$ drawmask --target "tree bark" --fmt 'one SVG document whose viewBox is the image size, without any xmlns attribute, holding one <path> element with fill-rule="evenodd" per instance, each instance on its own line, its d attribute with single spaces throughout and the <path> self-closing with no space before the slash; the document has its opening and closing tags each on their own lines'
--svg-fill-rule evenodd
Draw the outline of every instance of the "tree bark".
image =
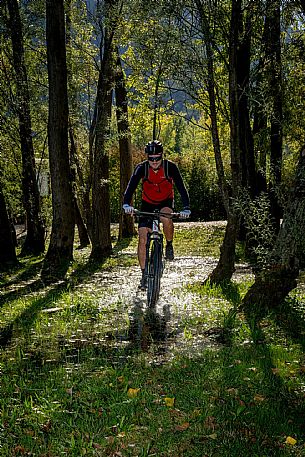
<svg viewBox="0 0 305 457">
<path fill-rule="evenodd" d="M 267 71 L 272 106 L 271 115 L 270 140 L 270 185 L 269 189 L 272 205 L 272 214 L 276 224 L 276 229 L 279 229 L 281 214 L 281 208 L 277 196 L 277 192 L 281 181 L 282 159 L 282 120 L 283 116 L 282 99 L 282 80 L 281 57 L 281 37 L 280 14 L 280 0 L 270 0 L 267 2 L 266 25 L 267 29 L 266 50 L 266 55 L 268 60 Z"/>
<path fill-rule="evenodd" d="M 104 39 L 101 43 L 100 48 L 102 59 L 99 74 L 97 93 L 94 125 L 93 146 L 93 168 L 92 191 L 92 229 L 91 238 L 92 244 L 91 259 L 96 260 L 100 260 L 108 256 L 112 253 L 110 226 L 110 206 L 109 183 L 109 159 L 107 151 L 107 139 L 110 134 L 110 124 L 112 108 L 112 94 L 114 78 L 114 52 L 113 37 L 117 24 L 116 22 L 118 17 L 116 10 L 117 0 L 105 0 L 105 21 L 107 25 L 103 33 Z"/>
<path fill-rule="evenodd" d="M 30 107 L 30 100 L 27 73 L 24 56 L 22 25 L 20 15 L 19 8 L 17 0 L 7 0 L 9 15 L 9 21 L 13 52 L 13 63 L 16 76 L 17 102 L 17 107 L 19 122 L 19 130 L 22 158 L 22 181 L 23 199 L 26 215 L 27 234 L 22 249 L 21 255 L 25 255 L 32 254 L 37 255 L 45 251 L 45 228 L 42 219 L 40 209 L 40 199 L 36 173 L 34 150 L 33 146 Z"/>
<path fill-rule="evenodd" d="M 12 235 L 11 227 L 8 215 L 4 197 L 2 190 L 2 186 L 0 181 L 0 271 L 5 271 L 14 266 L 18 264 L 17 260 L 14 241 Z"/>
<path fill-rule="evenodd" d="M 296 280 L 299 273 L 300 267 L 304 261 L 305 243 L 304 233 L 305 229 L 305 147 L 302 148 L 300 155 L 295 177 L 295 183 L 285 210 L 283 220 L 273 249 L 269 268 L 259 274 L 254 283 L 250 288 L 242 301 L 241 310 L 246 310 L 247 313 L 262 314 L 268 310 L 276 307 L 286 298 L 289 292 L 295 288 L 297 284 Z"/>
<path fill-rule="evenodd" d="M 75 221 L 78 231 L 80 248 L 82 248 L 90 245 L 90 240 L 88 234 L 88 232 L 83 219 L 79 206 L 76 189 L 76 172 L 77 152 L 72 127 L 70 124 L 69 128 L 70 146 L 70 156 L 71 176 L 72 182 L 74 207 Z"/>
<path fill-rule="evenodd" d="M 253 136 L 250 122 L 249 101 L 249 94 L 250 90 L 249 86 L 250 72 L 251 31 L 252 27 L 251 20 L 251 11 L 246 12 L 245 26 L 243 24 L 242 15 L 240 18 L 239 34 L 242 38 L 239 40 L 239 44 L 237 47 L 237 80 L 238 90 L 239 120 L 239 145 L 241 153 L 242 187 L 249 191 L 251 198 L 255 197 L 257 193 L 256 165 L 255 162 Z"/>
<path fill-rule="evenodd" d="M 227 222 L 224 239 L 223 243 L 220 250 L 220 257 L 216 267 L 208 279 L 212 283 L 217 284 L 231 280 L 232 275 L 235 270 L 235 250 L 237 235 L 239 227 L 239 219 L 233 207 L 233 201 L 238 197 L 238 193 L 241 187 L 241 153 L 239 143 L 240 136 L 239 113 L 239 103 L 237 67 L 238 65 L 237 51 L 239 43 L 239 26 L 241 14 L 241 0 L 232 0 L 232 8 L 230 28 L 229 72 L 229 93 L 230 115 L 230 145 L 231 163 L 232 185 L 232 199 L 229 199 L 227 214 Z"/>
<path fill-rule="evenodd" d="M 131 145 L 130 131 L 128 117 L 128 100 L 125 79 L 119 54 L 119 50 L 117 50 L 117 61 L 115 77 L 116 114 L 119 138 L 120 164 L 120 200 L 121 206 L 120 210 L 119 233 L 119 240 L 123 238 L 131 237 L 135 234 L 134 219 L 126 215 L 122 209 L 123 196 L 131 176 L 133 167 Z"/>
<path fill-rule="evenodd" d="M 50 280 L 64 277 L 70 262 L 73 258 L 74 227 L 75 223 L 73 195 L 71 180 L 68 144 L 68 111 L 67 78 L 64 11 L 63 0 L 46 0 L 46 30 L 49 88 L 49 113 L 48 134 L 52 197 L 52 205 L 53 213 L 51 237 L 48 251 L 44 263 L 42 274 L 43 280 Z"/>
</svg>

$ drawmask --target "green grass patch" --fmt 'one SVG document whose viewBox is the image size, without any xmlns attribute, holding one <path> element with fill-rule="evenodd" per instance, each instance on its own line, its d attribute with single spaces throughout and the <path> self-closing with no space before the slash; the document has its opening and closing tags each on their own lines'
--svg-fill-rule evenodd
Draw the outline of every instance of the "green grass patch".
<svg viewBox="0 0 305 457">
<path fill-rule="evenodd" d="M 83 456 L 234 457 L 305 456 L 305 414 L 304 297 L 301 290 L 296 292 L 279 308 L 259 322 L 250 322 L 236 310 L 251 282 L 246 278 L 217 287 L 197 283 L 177 286 L 171 297 L 167 319 L 164 310 L 159 310 L 154 316 L 138 304 L 139 298 L 135 293 L 131 306 L 122 296 L 116 295 L 116 277 L 123 272 L 128 281 L 130 269 L 136 265 L 136 237 L 127 243 L 115 245 L 115 253 L 106 263 L 88 263 L 89 249 L 78 251 L 66 282 L 44 288 L 39 280 L 37 259 L 3 278 L 0 301 L 0 456 L 78 457 Z M 177 255 L 217 257 L 223 228 L 207 226 L 187 229 L 177 227 L 175 247 Z M 166 337 L 160 340 L 155 327 L 167 329 Z M 105 276 L 114 280 L 107 282 Z"/>
</svg>

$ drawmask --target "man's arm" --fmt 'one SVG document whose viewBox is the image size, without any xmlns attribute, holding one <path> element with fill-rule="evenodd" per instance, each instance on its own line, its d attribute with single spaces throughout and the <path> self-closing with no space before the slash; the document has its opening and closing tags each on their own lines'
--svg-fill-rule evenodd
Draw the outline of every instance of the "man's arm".
<svg viewBox="0 0 305 457">
<path fill-rule="evenodd" d="M 141 178 L 143 178 L 144 174 L 144 162 L 142 162 L 136 167 L 131 177 L 124 194 L 123 200 L 123 204 L 125 204 L 130 205 L 132 200 L 133 195 L 139 183 Z"/>
<path fill-rule="evenodd" d="M 169 175 L 173 180 L 180 194 L 182 202 L 184 209 L 190 209 L 190 202 L 188 193 L 185 186 L 179 169 L 177 165 L 170 161 L 169 162 Z"/>
</svg>

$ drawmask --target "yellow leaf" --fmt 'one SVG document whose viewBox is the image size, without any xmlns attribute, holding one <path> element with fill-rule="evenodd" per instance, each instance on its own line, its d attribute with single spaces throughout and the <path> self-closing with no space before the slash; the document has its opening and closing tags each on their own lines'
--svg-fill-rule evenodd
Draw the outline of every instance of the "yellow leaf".
<svg viewBox="0 0 305 457">
<path fill-rule="evenodd" d="M 297 440 L 289 436 L 286 438 L 286 439 L 285 443 L 291 445 L 295 445 L 297 442 Z"/>
<path fill-rule="evenodd" d="M 139 394 L 137 393 L 141 390 L 138 388 L 129 388 L 127 392 L 128 397 L 130 398 L 134 398 Z"/>
<path fill-rule="evenodd" d="M 173 407 L 175 402 L 175 397 L 165 397 L 164 400 L 167 407 Z"/>
</svg>

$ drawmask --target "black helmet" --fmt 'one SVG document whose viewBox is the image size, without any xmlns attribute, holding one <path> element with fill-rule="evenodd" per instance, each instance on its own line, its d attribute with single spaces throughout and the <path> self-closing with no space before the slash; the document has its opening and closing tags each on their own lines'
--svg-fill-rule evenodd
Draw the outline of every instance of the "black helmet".
<svg viewBox="0 0 305 457">
<path fill-rule="evenodd" d="M 145 153 L 149 155 L 153 155 L 162 154 L 163 152 L 163 146 L 161 142 L 157 140 L 153 140 L 146 144 L 145 149 Z"/>
</svg>

